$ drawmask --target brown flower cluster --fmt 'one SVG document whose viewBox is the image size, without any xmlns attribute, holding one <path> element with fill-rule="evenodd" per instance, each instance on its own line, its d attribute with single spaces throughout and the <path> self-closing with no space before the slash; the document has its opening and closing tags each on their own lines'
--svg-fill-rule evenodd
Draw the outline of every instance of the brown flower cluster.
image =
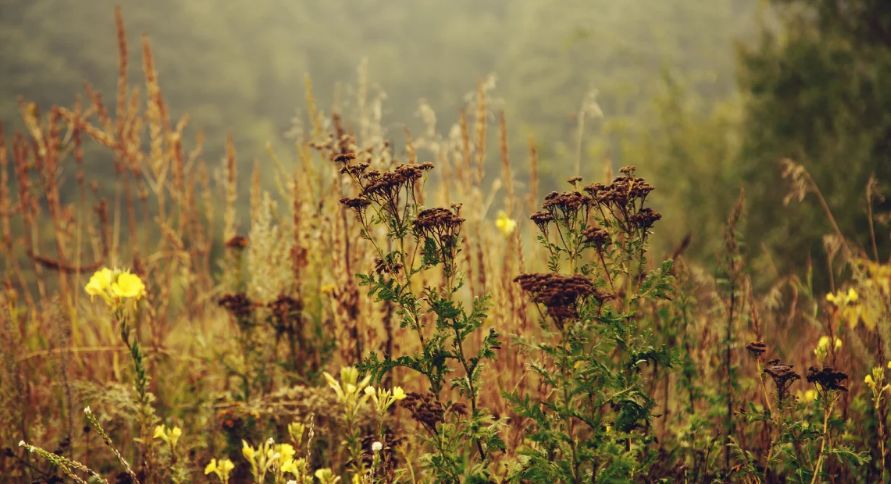
<svg viewBox="0 0 891 484">
<path fill-rule="evenodd" d="M 610 233 L 605 229 L 592 225 L 583 230 L 582 232 L 585 242 L 599 250 L 600 250 L 609 245 L 611 241 Z"/>
<path fill-rule="evenodd" d="M 400 195 L 404 190 L 409 196 L 413 196 L 415 183 L 422 178 L 425 172 L 433 168 L 433 164 L 427 163 L 420 164 L 405 164 L 397 166 L 393 171 L 387 172 L 367 171 L 361 175 L 362 187 L 362 196 L 382 206 L 398 206 Z"/>
<path fill-rule="evenodd" d="M 835 371 L 832 367 L 825 367 L 819 370 L 814 367 L 808 368 L 807 381 L 818 386 L 824 391 L 834 390 L 847 392 L 847 388 L 840 383 L 848 378 L 847 374 L 839 371 Z"/>
<path fill-rule="evenodd" d="M 225 242 L 225 247 L 233 249 L 246 249 L 249 243 L 248 238 L 240 235 L 235 235 Z"/>
<path fill-rule="evenodd" d="M 544 210 L 551 214 L 554 219 L 571 225 L 580 213 L 584 219 L 587 219 L 587 211 L 590 204 L 590 198 L 578 191 L 560 193 L 552 192 L 545 197 L 544 202 L 542 206 Z"/>
<path fill-rule="evenodd" d="M 800 375 L 795 372 L 792 365 L 783 363 L 778 359 L 769 360 L 763 371 L 771 377 L 776 385 L 778 398 L 781 405 L 788 393 L 788 389 L 795 381 L 800 379 Z"/>
<path fill-rule="evenodd" d="M 634 167 L 626 167 L 621 170 L 622 176 L 617 177 L 613 182 L 608 185 L 597 183 L 584 187 L 592 201 L 603 214 L 610 213 L 621 225 L 626 232 L 632 232 L 636 229 L 645 230 L 649 228 L 661 218 L 661 214 L 643 206 L 648 195 L 655 188 L 642 178 L 634 176 Z"/>
<path fill-rule="evenodd" d="M 253 313 L 254 304 L 247 296 L 245 293 L 240 292 L 238 293 L 232 293 L 224 294 L 218 301 L 219 306 L 224 308 L 238 320 L 243 321 L 251 317 Z"/>
<path fill-rule="evenodd" d="M 434 395 L 429 393 L 422 394 L 413 392 L 409 392 L 406 396 L 400 403 L 401 406 L 409 411 L 413 419 L 420 423 L 432 433 L 436 434 L 436 425 L 444 421 L 445 410 L 441 403 L 437 401 Z"/>
<path fill-rule="evenodd" d="M 621 170 L 622 175 L 618 177 L 610 184 L 594 183 L 583 188 L 583 192 L 575 191 L 561 193 L 553 192 L 546 196 L 541 210 L 532 214 L 531 219 L 547 237 L 549 224 L 553 222 L 572 228 L 578 223 L 588 224 L 590 210 L 597 210 L 605 219 L 609 216 L 617 221 L 622 230 L 627 233 L 644 233 L 661 219 L 661 214 L 648 207 L 644 207 L 645 200 L 654 187 L 639 177 L 634 177 L 634 167 L 626 167 Z M 602 243 L 606 240 L 601 233 L 593 233 L 597 228 L 589 227 L 591 234 L 584 234 L 587 242 Z M 579 182 L 579 178 L 572 178 L 570 182 L 576 188 Z"/>
<path fill-rule="evenodd" d="M 523 291 L 531 294 L 533 302 L 544 305 L 550 316 L 554 318 L 559 328 L 562 329 L 564 321 L 578 318 L 578 306 L 580 302 L 589 297 L 594 297 L 601 302 L 606 296 L 598 292 L 593 282 L 587 278 L 577 275 L 567 276 L 551 273 L 534 273 L 520 275 L 514 279 L 520 286 Z"/>
<path fill-rule="evenodd" d="M 432 240 L 436 247 L 437 257 L 442 263 L 447 275 L 454 273 L 454 264 L 458 249 L 458 243 L 461 227 L 464 221 L 455 211 L 443 208 L 431 208 L 419 212 L 412 224 L 413 232 L 419 239 Z"/>
<path fill-rule="evenodd" d="M 293 331 L 298 327 L 301 320 L 301 313 L 303 306 L 302 301 L 287 295 L 281 294 L 273 301 L 267 305 L 271 312 L 275 329 L 279 332 L 286 332 Z"/>
<path fill-rule="evenodd" d="M 746 347 L 747 350 L 753 357 L 758 358 L 764 353 L 765 353 L 767 349 L 767 345 L 763 342 L 759 341 L 755 341 L 747 344 Z"/>
</svg>

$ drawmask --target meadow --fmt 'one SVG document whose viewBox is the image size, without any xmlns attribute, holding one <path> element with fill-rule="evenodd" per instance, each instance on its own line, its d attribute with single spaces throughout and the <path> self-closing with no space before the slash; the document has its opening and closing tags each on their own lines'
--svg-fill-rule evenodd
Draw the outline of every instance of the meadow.
<svg viewBox="0 0 891 484">
<path fill-rule="evenodd" d="M 728 186 L 737 200 L 719 231 L 700 235 L 720 249 L 712 265 L 687 257 L 687 240 L 664 252 L 651 243 L 667 217 L 650 194 L 668 190 L 629 165 L 590 180 L 569 169 L 555 192 L 542 190 L 536 143 L 509 137 L 508 118 L 493 101 L 493 84 L 483 80 L 445 130 L 433 109 L 422 105 L 423 131 L 394 133 L 382 126 L 380 98 L 372 98 L 360 68 L 355 97 L 325 108 L 306 77 L 304 111 L 289 149 L 241 155 L 231 134 L 222 161 L 204 157 L 204 135 L 188 136 L 189 116 L 171 117 L 148 37 L 142 38 L 139 58 L 128 55 L 129 36 L 117 11 L 119 73 L 116 92 L 104 95 L 88 85 L 73 105 L 41 106 L 22 98 L 19 105 L 23 131 L 0 131 L 0 479 L 4 482 L 229 482 L 234 483 L 541 482 L 888 482 L 891 463 L 886 447 L 891 367 L 891 269 L 872 205 L 881 198 L 873 181 L 858 189 L 866 201 L 864 233 L 844 233 L 825 194 L 803 163 L 782 160 L 785 205 L 812 205 L 832 230 L 819 241 L 825 253 L 797 271 L 754 283 L 741 227 L 747 214 L 746 190 Z M 113 167 L 111 180 L 94 174 L 97 161 Z M 142 79 L 127 75 L 132 64 L 142 64 Z"/>
</svg>

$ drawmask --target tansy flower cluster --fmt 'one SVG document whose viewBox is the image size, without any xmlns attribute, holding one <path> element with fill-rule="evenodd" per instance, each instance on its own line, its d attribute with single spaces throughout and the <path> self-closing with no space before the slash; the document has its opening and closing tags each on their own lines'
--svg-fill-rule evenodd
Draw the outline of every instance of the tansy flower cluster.
<svg viewBox="0 0 891 484">
<path fill-rule="evenodd" d="M 102 268 L 94 273 L 86 285 L 85 290 L 92 298 L 98 296 L 102 298 L 109 307 L 116 307 L 128 300 L 137 301 L 145 296 L 146 290 L 143 281 L 136 275 L 125 270 Z"/>
</svg>

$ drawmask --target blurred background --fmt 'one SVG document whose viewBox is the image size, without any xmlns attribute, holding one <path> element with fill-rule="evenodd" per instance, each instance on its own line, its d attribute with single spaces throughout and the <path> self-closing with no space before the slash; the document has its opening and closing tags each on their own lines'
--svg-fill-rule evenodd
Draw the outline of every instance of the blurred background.
<svg viewBox="0 0 891 484">
<path fill-rule="evenodd" d="M 8 132 L 20 128 L 18 97 L 36 101 L 41 108 L 75 103 L 87 82 L 113 100 L 118 67 L 113 6 L 121 4 L 127 28 L 131 78 L 141 78 L 139 33 L 150 38 L 162 87 L 174 119 L 188 112 L 191 136 L 201 129 L 206 137 L 204 157 L 215 162 L 223 156 L 227 133 L 232 133 L 241 158 L 266 159 L 266 145 L 285 150 L 305 111 L 304 79 L 310 75 L 316 96 L 326 113 L 353 102 L 359 72 L 367 72 L 373 99 L 379 99 L 385 134 L 398 142 L 424 129 L 421 106 L 433 108 L 443 135 L 447 135 L 467 97 L 481 83 L 494 83 L 492 103 L 505 112 L 518 185 L 522 191 L 530 140 L 536 144 L 541 158 L 543 192 L 564 187 L 581 153 L 580 175 L 598 181 L 607 170 L 634 163 L 656 186 L 654 206 L 665 215 L 657 234 L 660 251 L 671 254 L 689 234 L 688 256 L 708 262 L 721 244 L 721 227 L 741 188 L 747 193 L 744 237 L 757 281 L 801 271 L 813 258 L 823 258 L 822 238 L 831 224 L 816 199 L 784 207 L 788 184 L 781 176 L 781 159 L 789 157 L 809 170 L 844 233 L 865 248 L 869 245 L 866 186 L 873 175 L 879 250 L 888 253 L 888 203 L 881 198 L 891 177 L 891 2 L 880 0 L 622 0 L 333 0 L 217 1 L 207 0 L 105 1 L 4 0 L 0 4 L 0 118 Z M 111 178 L 111 164 L 96 162 L 90 168 Z"/>
</svg>

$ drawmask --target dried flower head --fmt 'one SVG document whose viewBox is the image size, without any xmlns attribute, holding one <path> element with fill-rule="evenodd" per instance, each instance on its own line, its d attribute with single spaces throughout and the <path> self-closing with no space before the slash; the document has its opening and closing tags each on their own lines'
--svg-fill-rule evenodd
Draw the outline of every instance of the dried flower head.
<svg viewBox="0 0 891 484">
<path fill-rule="evenodd" d="M 566 223 L 573 223 L 576 217 L 581 213 L 584 217 L 587 213 L 587 209 L 591 201 L 590 197 L 576 191 L 561 193 L 553 192 L 546 196 L 542 208 L 551 213 L 555 220 Z"/>
<path fill-rule="evenodd" d="M 567 276 L 550 273 L 521 274 L 514 279 L 524 291 L 531 294 L 533 302 L 544 305 L 547 309 L 549 315 L 555 319 L 558 327 L 562 329 L 564 321 L 578 318 L 578 305 L 588 297 L 594 297 L 600 301 L 606 297 L 598 292 L 593 282 L 587 278 L 579 275 Z"/>
<path fill-rule="evenodd" d="M 273 325 L 278 332 L 294 331 L 295 327 L 295 323 L 300 323 L 303 306 L 301 301 L 288 295 L 280 294 L 276 299 L 267 305 L 272 314 Z"/>
<path fill-rule="evenodd" d="M 593 246 L 599 250 L 610 244 L 611 240 L 609 232 L 605 229 L 595 226 L 589 226 L 581 232 L 585 239 L 585 242 Z"/>
<path fill-rule="evenodd" d="M 538 227 L 542 232 L 543 234 L 547 235 L 548 224 L 554 220 L 553 216 L 549 211 L 541 210 L 543 211 L 538 211 L 532 214 L 530 218 Z"/>
<path fill-rule="evenodd" d="M 781 405 L 788 393 L 789 388 L 796 380 L 800 379 L 800 375 L 795 372 L 792 365 L 784 364 L 779 359 L 769 360 L 763 371 L 771 377 L 776 385 L 778 398 Z"/>
<path fill-rule="evenodd" d="M 248 238 L 240 235 L 235 235 L 225 242 L 225 247 L 233 249 L 244 249 L 248 246 L 249 242 Z"/>
<path fill-rule="evenodd" d="M 432 208 L 420 211 L 412 224 L 414 233 L 419 239 L 424 241 L 424 256 L 428 263 L 441 262 L 448 276 L 454 273 L 454 264 L 458 249 L 458 243 L 461 227 L 464 220 L 451 210 L 442 208 Z"/>
<path fill-rule="evenodd" d="M 808 382 L 816 385 L 824 391 L 829 391 L 833 390 L 846 392 L 847 388 L 840 383 L 848 378 L 847 374 L 839 371 L 835 371 L 832 367 L 825 367 L 819 370 L 814 367 L 810 367 L 806 376 Z"/>
<path fill-rule="evenodd" d="M 641 229 L 647 229 L 653 226 L 655 222 L 661 219 L 662 215 L 647 206 L 629 217 L 629 221 L 635 226 Z"/>
<path fill-rule="evenodd" d="M 747 350 L 753 357 L 758 358 L 767 351 L 767 346 L 764 342 L 760 341 L 755 341 L 747 344 L 746 347 Z"/>
<path fill-rule="evenodd" d="M 437 401 L 434 395 L 429 393 L 421 394 L 414 392 L 409 392 L 400 403 L 402 407 L 408 409 L 413 419 L 420 423 L 432 433 L 436 434 L 436 426 L 444 421 L 445 411 L 441 403 Z"/>
<path fill-rule="evenodd" d="M 218 305 L 222 307 L 232 314 L 238 321 L 244 321 L 250 318 L 253 312 L 253 303 L 244 292 L 240 292 L 238 293 L 232 293 L 224 294 L 218 301 Z"/>
</svg>

